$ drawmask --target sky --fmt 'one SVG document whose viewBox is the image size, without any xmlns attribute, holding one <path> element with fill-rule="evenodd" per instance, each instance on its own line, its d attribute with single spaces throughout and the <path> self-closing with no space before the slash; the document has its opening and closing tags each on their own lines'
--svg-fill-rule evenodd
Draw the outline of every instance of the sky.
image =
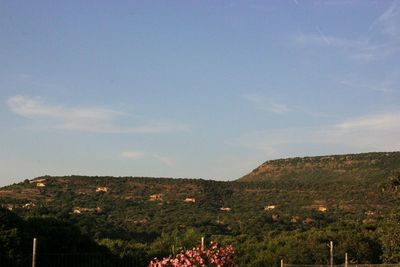
<svg viewBox="0 0 400 267">
<path fill-rule="evenodd" d="M 373 0 L 315 0 L 259 1 L 255 0 L 109 1 L 21 1 L 1 0 L 0 8 L 0 186 L 44 175 L 93 175 L 169 177 L 235 180 L 268 160 L 288 157 L 400 150 L 400 1 Z"/>
</svg>

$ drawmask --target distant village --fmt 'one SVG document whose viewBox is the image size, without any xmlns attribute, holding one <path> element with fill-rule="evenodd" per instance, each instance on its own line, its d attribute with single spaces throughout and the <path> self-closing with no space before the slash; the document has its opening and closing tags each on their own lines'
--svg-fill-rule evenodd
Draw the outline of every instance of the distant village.
<svg viewBox="0 0 400 267">
<path fill-rule="evenodd" d="M 33 208 L 37 205 L 31 201 L 26 203 L 20 204 L 10 203 L 6 204 L 2 204 L 2 207 L 7 209 L 11 211 L 19 209 L 24 209 L 28 210 Z M 86 213 L 100 213 L 104 210 L 98 206 L 96 207 L 74 207 L 70 213 L 73 214 L 78 215 Z M 278 204 L 267 204 L 264 208 L 264 212 L 271 214 L 272 221 L 277 221 L 281 219 L 279 213 L 275 212 L 278 208 Z M 290 223 L 295 224 L 299 223 L 308 224 L 315 222 L 314 218 L 306 217 L 302 221 L 298 215 L 294 215 L 290 217 Z M 37 178 L 32 180 L 26 180 L 23 182 L 31 184 L 35 184 L 37 188 L 46 188 L 46 178 Z M 155 194 L 150 194 L 148 197 L 148 201 L 155 202 L 163 202 L 166 196 L 162 193 L 157 193 Z M 326 206 L 321 203 L 314 205 L 310 206 L 310 208 L 321 213 L 326 213 L 328 210 L 327 206 Z M 100 194 L 105 194 L 110 192 L 110 188 L 106 186 L 95 187 L 94 192 Z M 194 197 L 187 197 L 180 200 L 183 202 L 195 204 L 197 199 Z M 218 209 L 222 212 L 231 212 L 233 208 L 224 206 Z M 141 220 L 134 220 L 133 223 L 146 223 L 148 219 L 143 219 Z M 370 210 L 364 212 L 368 216 L 374 215 L 374 211 Z M 218 219 L 217 223 L 222 223 L 224 222 Z"/>
</svg>

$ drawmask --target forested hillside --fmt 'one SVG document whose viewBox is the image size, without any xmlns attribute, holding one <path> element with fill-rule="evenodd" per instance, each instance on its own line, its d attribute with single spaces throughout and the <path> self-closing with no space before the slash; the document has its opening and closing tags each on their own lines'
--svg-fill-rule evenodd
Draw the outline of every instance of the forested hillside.
<svg viewBox="0 0 400 267">
<path fill-rule="evenodd" d="M 400 168 L 400 152 L 388 152 L 384 153 L 375 152 L 371 153 L 354 154 L 340 155 L 333 155 L 313 157 L 292 158 L 267 161 L 248 174 L 239 179 L 239 181 L 261 181 L 282 180 L 309 181 L 317 183 L 350 182 L 357 180 L 367 183 L 375 183 L 380 181 L 394 170 Z"/>
<path fill-rule="evenodd" d="M 337 249 L 336 260 L 341 262 L 346 251 L 354 262 L 392 262 L 400 259 L 400 245 L 393 249 L 393 240 L 398 236 L 389 234 L 397 230 L 397 208 L 400 203 L 398 189 L 400 182 L 400 152 L 394 152 L 286 159 L 266 162 L 248 175 L 236 181 L 229 182 L 195 179 L 149 178 L 137 177 L 93 177 L 75 176 L 55 177 L 45 176 L 0 188 L 0 202 L 3 208 L 11 210 L 24 218 L 53 218 L 75 226 L 84 235 L 107 247 L 116 255 L 123 257 L 128 247 L 146 266 L 146 261 L 155 256 L 169 255 L 179 248 L 195 246 L 203 235 L 208 240 L 216 240 L 226 244 L 233 244 L 236 251 L 237 262 L 242 266 L 262 266 L 278 264 L 281 258 L 293 263 L 326 263 L 328 259 L 326 244 L 329 240 L 335 241 Z M 299 245 L 306 240 L 307 246 Z"/>
</svg>

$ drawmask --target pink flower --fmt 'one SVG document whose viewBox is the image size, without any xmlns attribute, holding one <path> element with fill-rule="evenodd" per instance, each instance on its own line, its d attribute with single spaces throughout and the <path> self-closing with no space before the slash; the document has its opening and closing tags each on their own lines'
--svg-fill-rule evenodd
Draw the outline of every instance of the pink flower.
<svg viewBox="0 0 400 267">
<path fill-rule="evenodd" d="M 233 247 L 230 245 L 224 248 L 219 246 L 217 243 L 212 241 L 209 248 L 203 248 L 203 249 L 199 246 L 190 250 L 183 251 L 176 255 L 175 258 L 170 257 L 164 258 L 161 261 L 156 258 L 149 263 L 148 267 L 209 267 L 209 266 L 216 267 L 234 267 L 236 266 L 233 260 L 234 252 Z"/>
</svg>

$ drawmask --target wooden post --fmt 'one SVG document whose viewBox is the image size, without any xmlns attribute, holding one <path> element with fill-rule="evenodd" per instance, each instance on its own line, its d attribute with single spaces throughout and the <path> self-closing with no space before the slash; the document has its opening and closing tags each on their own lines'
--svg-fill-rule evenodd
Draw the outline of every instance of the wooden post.
<svg viewBox="0 0 400 267">
<path fill-rule="evenodd" d="M 330 250 L 330 266 L 333 267 L 333 241 L 330 241 L 330 246 L 329 244 Z"/>
<path fill-rule="evenodd" d="M 201 237 L 201 249 L 204 250 L 204 237 Z"/>
<path fill-rule="evenodd" d="M 32 267 L 36 267 L 36 262 L 37 246 L 37 238 L 34 238 L 33 241 L 33 246 L 32 261 Z"/>
<path fill-rule="evenodd" d="M 348 267 L 348 255 L 349 254 L 345 253 L 345 267 Z"/>
<path fill-rule="evenodd" d="M 284 267 L 284 263 L 282 258 L 281 260 L 280 265 L 282 267 Z"/>
</svg>

